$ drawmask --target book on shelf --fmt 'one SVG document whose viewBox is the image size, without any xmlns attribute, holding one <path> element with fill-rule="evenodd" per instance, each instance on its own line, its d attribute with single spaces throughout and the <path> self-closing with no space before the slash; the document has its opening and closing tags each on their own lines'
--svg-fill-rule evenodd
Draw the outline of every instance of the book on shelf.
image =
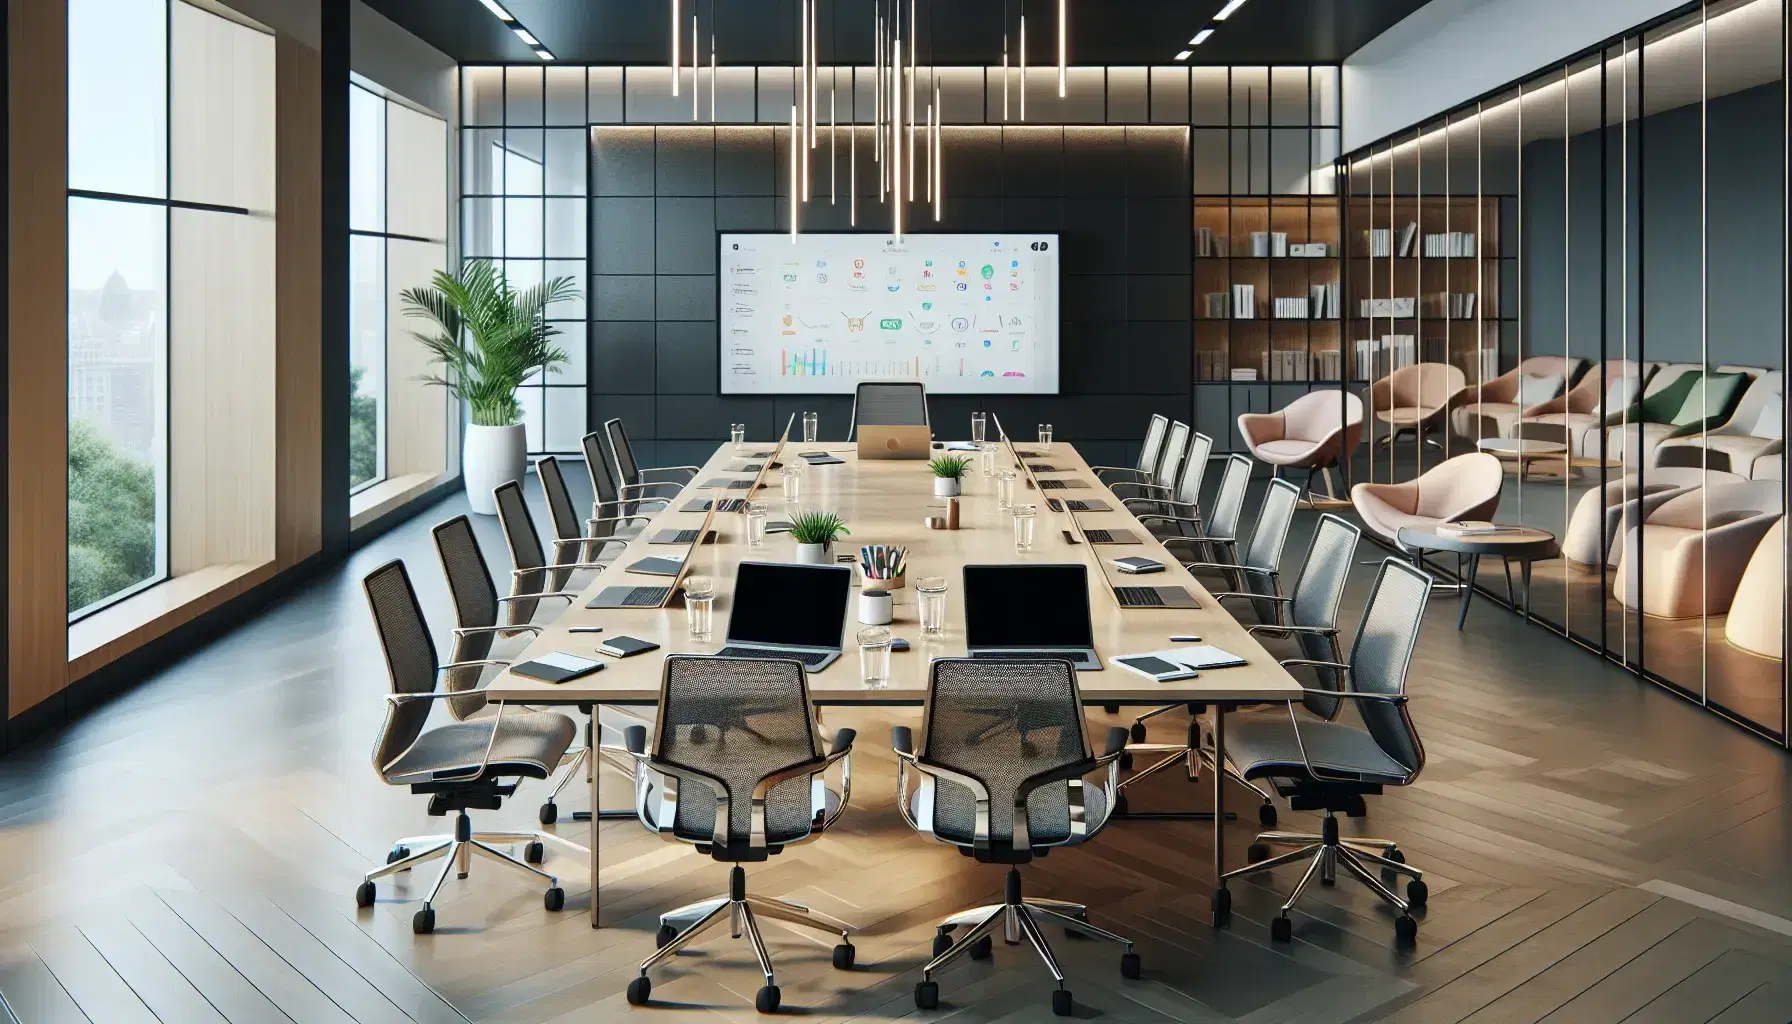
<svg viewBox="0 0 1792 1024">
<path fill-rule="evenodd" d="M 1388 334 L 1377 338 L 1359 339 L 1352 342 L 1357 378 L 1374 380 L 1387 375 L 1396 369 L 1416 362 L 1416 341 L 1414 336 L 1406 334 Z"/>
<path fill-rule="evenodd" d="M 1304 349 L 1272 349 L 1268 355 L 1268 375 L 1271 380 L 1282 381 L 1295 381 L 1308 379 L 1307 354 Z"/>
<path fill-rule="evenodd" d="M 1417 222 L 1409 222 L 1397 232 L 1390 228 L 1365 229 L 1362 234 L 1371 257 L 1407 256 L 1412 255 L 1413 246 L 1418 230 Z"/>
<path fill-rule="evenodd" d="M 1426 295 L 1425 316 L 1454 320 L 1466 320 L 1474 318 L 1476 293 L 1437 292 Z"/>
<path fill-rule="evenodd" d="M 1230 317 L 1230 294 L 1225 292 L 1203 293 L 1204 314 L 1207 319 L 1226 319 Z"/>
<path fill-rule="evenodd" d="M 1233 284 L 1231 292 L 1233 318 L 1242 319 L 1254 319 L 1256 315 L 1254 285 L 1248 284 Z"/>
<path fill-rule="evenodd" d="M 1476 235 L 1472 232 L 1455 231 L 1451 232 L 1427 234 L 1424 239 L 1423 248 L 1423 255 L 1427 257 L 1440 258 L 1468 258 L 1476 256 Z"/>
<path fill-rule="evenodd" d="M 1342 380 L 1341 352 L 1334 350 L 1312 352 L 1310 357 L 1311 367 L 1311 379 L 1322 380 Z"/>
<path fill-rule="evenodd" d="M 1287 232 L 1250 232 L 1251 256 L 1255 258 L 1279 258 L 1288 256 Z"/>
<path fill-rule="evenodd" d="M 1273 301 L 1273 309 L 1272 316 L 1276 319 L 1310 319 L 1310 297 L 1275 297 Z"/>
<path fill-rule="evenodd" d="M 1310 307 L 1311 317 L 1315 319 L 1335 319 L 1341 316 L 1340 300 L 1341 296 L 1341 285 L 1337 282 L 1310 285 L 1308 298 Z"/>
<path fill-rule="evenodd" d="M 1216 234 L 1211 228 L 1201 227 L 1196 229 L 1195 236 L 1195 255 L 1199 257 L 1216 257 L 1228 255 L 1228 237 L 1222 234 Z"/>
<path fill-rule="evenodd" d="M 1229 376 L 1226 352 L 1220 350 L 1197 350 L 1195 354 L 1196 379 L 1210 381 L 1226 380 Z"/>
<path fill-rule="evenodd" d="M 1413 255 L 1413 246 L 1418 230 L 1417 222 L 1409 222 L 1402 230 L 1400 235 L 1397 256 L 1402 257 Z"/>
<path fill-rule="evenodd" d="M 1359 310 L 1358 316 L 1362 318 L 1407 317 L 1413 316 L 1416 310 L 1417 298 L 1408 297 L 1361 299 L 1358 304 Z"/>
<path fill-rule="evenodd" d="M 1230 370 L 1229 379 L 1236 382 L 1249 381 L 1256 381 L 1259 379 L 1258 370 L 1254 368 L 1241 368 L 1235 367 Z"/>
</svg>

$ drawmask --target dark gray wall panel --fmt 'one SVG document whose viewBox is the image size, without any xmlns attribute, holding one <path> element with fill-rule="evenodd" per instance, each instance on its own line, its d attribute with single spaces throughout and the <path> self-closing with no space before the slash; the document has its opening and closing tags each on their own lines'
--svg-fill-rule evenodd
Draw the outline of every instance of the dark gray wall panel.
<svg viewBox="0 0 1792 1024">
<path fill-rule="evenodd" d="M 712 321 L 716 319 L 717 279 L 714 275 L 692 276 L 662 276 L 656 278 L 655 316 L 660 321 Z"/>
<path fill-rule="evenodd" d="M 707 126 L 668 126 L 658 128 L 655 149 L 655 194 L 662 196 L 693 196 L 710 197 L 716 194 L 716 160 L 715 129 Z"/>
<path fill-rule="evenodd" d="M 653 202 L 654 225 L 652 235 L 656 252 L 655 269 L 658 274 L 714 274 L 716 265 L 715 207 L 714 198 L 660 198 Z"/>
<path fill-rule="evenodd" d="M 654 194 L 654 130 L 649 127 L 598 127 L 593 130 L 594 146 L 591 188 L 593 196 L 649 196 Z"/>
<path fill-rule="evenodd" d="M 715 221 L 717 231 L 742 232 L 760 232 L 777 230 L 774 201 L 769 195 L 762 197 L 718 197 L 715 201 Z"/>
<path fill-rule="evenodd" d="M 773 129 L 753 127 L 725 127 L 717 129 L 714 168 L 716 196 L 768 196 L 774 194 L 774 175 L 776 168 L 773 156 Z"/>
<path fill-rule="evenodd" d="M 1175 321 L 1187 324 L 1192 304 L 1190 278 L 1186 275 L 1130 275 L 1127 279 L 1127 296 L 1126 319 L 1133 322 L 1148 321 Z"/>
<path fill-rule="evenodd" d="M 1063 132 L 1055 127 L 1006 128 L 1003 133 L 1002 169 L 1004 195 L 1055 196 L 1062 194 L 1063 162 Z"/>
<path fill-rule="evenodd" d="M 589 236 L 591 249 L 591 270 L 596 274 L 651 274 L 655 272 L 655 201 L 651 198 L 598 198 L 591 201 L 591 228 Z"/>
<path fill-rule="evenodd" d="M 633 276 L 614 275 L 593 277 L 591 296 L 591 318 L 595 321 L 636 320 L 652 320 L 654 316 L 655 278 L 647 275 Z"/>
<path fill-rule="evenodd" d="M 655 324 L 645 321 L 601 322 L 592 324 L 590 334 L 590 389 L 615 394 L 652 394 L 655 390 Z"/>
<path fill-rule="evenodd" d="M 718 366 L 717 325 L 713 322 L 661 322 L 656 325 L 657 389 L 661 395 L 714 395 L 718 389 Z M 727 436 L 725 427 L 721 436 Z"/>
</svg>

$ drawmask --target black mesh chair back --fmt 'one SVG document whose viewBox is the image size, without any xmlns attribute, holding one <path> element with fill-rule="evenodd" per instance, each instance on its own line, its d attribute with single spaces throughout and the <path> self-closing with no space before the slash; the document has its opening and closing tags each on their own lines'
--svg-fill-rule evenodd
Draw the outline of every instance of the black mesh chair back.
<svg viewBox="0 0 1792 1024">
<path fill-rule="evenodd" d="M 1190 431 L 1188 425 L 1179 421 L 1174 421 L 1169 428 L 1163 454 L 1152 482 L 1170 491 L 1175 487 L 1186 453 Z"/>
<path fill-rule="evenodd" d="M 672 655 L 665 658 L 658 722 L 651 750 L 655 771 L 678 779 L 677 808 L 672 831 L 678 839 L 711 844 L 717 831 L 717 780 L 725 787 L 728 806 L 726 829 L 729 848 L 747 848 L 753 831 L 753 789 L 767 776 L 817 760 L 821 756 L 803 664 L 795 660 Z M 767 795 L 764 816 L 764 846 L 801 841 L 814 829 L 811 775 L 803 774 L 772 786 Z"/>
<path fill-rule="evenodd" d="M 632 449 L 624 426 L 620 418 L 611 418 L 602 425 L 610 455 L 610 465 L 615 473 L 619 492 L 622 487 L 639 482 L 639 466 L 632 453 Z"/>
<path fill-rule="evenodd" d="M 856 429 L 861 423 L 876 426 L 926 426 L 930 424 L 925 387 L 919 382 L 861 382 L 856 389 L 852 415 L 852 431 L 850 439 L 856 439 Z"/>
<path fill-rule="evenodd" d="M 462 515 L 435 526 L 431 531 L 455 608 L 459 627 L 474 628 L 497 625 L 500 603 L 487 565 L 468 516 Z M 473 695 L 446 700 L 456 719 L 466 719 L 486 706 L 485 698 L 477 692 L 482 666 L 473 665 L 445 670 L 443 683 L 448 692 L 468 691 Z M 495 637 L 493 632 L 482 631 L 456 635 L 450 659 L 455 662 L 482 660 L 489 657 Z"/>
<path fill-rule="evenodd" d="M 1142 474 L 1154 478 L 1158 464 L 1162 454 L 1163 444 L 1168 424 L 1167 418 L 1161 414 L 1153 414 L 1150 418 L 1135 468 Z"/>
<path fill-rule="evenodd" d="M 1185 506 L 1197 506 L 1206 468 L 1212 451 L 1213 439 L 1207 435 L 1198 432 L 1193 434 L 1189 443 L 1175 497 L 1176 502 Z"/>
<path fill-rule="evenodd" d="M 363 584 L 388 669 L 391 693 L 416 694 L 434 692 L 438 667 L 437 654 L 424 616 L 402 560 L 394 560 L 381 565 L 364 577 Z M 432 701 L 391 702 L 373 753 L 373 767 L 383 775 L 386 767 L 407 751 L 423 732 Z"/>
<path fill-rule="evenodd" d="M 1206 523 L 1206 535 L 1218 540 L 1234 540 L 1238 535 L 1246 495 L 1254 461 L 1243 455 L 1234 454 L 1229 458 Z"/>
<path fill-rule="evenodd" d="M 498 513 L 511 555 L 513 567 L 519 571 L 513 578 L 512 594 L 559 591 L 572 570 L 546 570 L 548 561 L 519 482 L 510 481 L 498 486 L 494 491 Z M 526 623 L 532 620 L 538 604 L 535 600 L 510 601 L 510 623 Z"/>
<path fill-rule="evenodd" d="M 582 524 L 557 458 L 549 454 L 537 460 L 536 465 L 558 547 L 563 546 L 564 542 L 577 541 L 583 534 Z M 575 561 L 576 552 L 557 552 L 555 561 Z"/>
<path fill-rule="evenodd" d="M 1240 564 L 1264 571 L 1238 573 L 1245 590 L 1268 597 L 1280 595 L 1278 578 L 1268 573 L 1279 571 L 1294 513 L 1300 497 L 1300 489 L 1290 482 L 1278 479 L 1271 481 L 1263 496 L 1258 516 L 1240 553 Z M 1252 601 L 1254 608 L 1260 622 L 1277 622 L 1278 608 L 1274 601 Z"/>
<path fill-rule="evenodd" d="M 1026 801 L 1024 842 L 1017 842 L 1013 810 L 1020 785 L 1043 774 L 1088 765 L 1092 758 L 1073 666 L 1065 660 L 937 658 L 933 663 L 924 721 L 925 735 L 919 757 L 922 764 L 937 766 L 979 780 L 988 791 L 988 835 L 991 846 L 1018 849 L 1063 843 L 1071 838 L 1073 825 L 1085 822 L 1085 809 L 1074 801 L 1069 781 L 1050 782 L 1033 791 Z M 976 842 L 977 808 L 973 791 L 941 777 L 935 789 L 934 832 L 939 838 L 964 846 Z M 1087 792 L 1077 786 L 1079 800 Z"/>
<path fill-rule="evenodd" d="M 1335 629 L 1340 605 L 1361 533 L 1359 528 L 1334 514 L 1327 513 L 1319 517 L 1305 561 L 1291 592 L 1287 615 L 1287 624 L 1314 629 Z M 1335 634 L 1331 637 L 1312 632 L 1298 631 L 1294 635 L 1304 658 L 1317 661 L 1337 661 L 1341 653 L 1335 645 Z M 1304 701 L 1307 711 L 1329 720 L 1336 717 L 1344 701 L 1310 694 Z M 1320 689 L 1337 691 L 1343 687 L 1341 675 L 1335 668 L 1315 667 L 1313 671 Z"/>
<path fill-rule="evenodd" d="M 601 433 L 593 430 L 582 438 L 582 445 L 586 458 L 587 467 L 595 498 L 600 507 L 598 517 L 604 516 L 601 507 L 606 503 L 619 501 L 619 491 L 616 479 L 616 472 Z"/>
<path fill-rule="evenodd" d="M 1406 677 L 1428 600 L 1432 580 L 1422 569 L 1390 557 L 1382 561 L 1349 658 L 1351 688 L 1357 692 L 1403 696 Z M 1425 758 L 1423 747 L 1404 703 L 1354 700 L 1364 724 L 1383 752 L 1416 775 L 1422 769 Z"/>
</svg>

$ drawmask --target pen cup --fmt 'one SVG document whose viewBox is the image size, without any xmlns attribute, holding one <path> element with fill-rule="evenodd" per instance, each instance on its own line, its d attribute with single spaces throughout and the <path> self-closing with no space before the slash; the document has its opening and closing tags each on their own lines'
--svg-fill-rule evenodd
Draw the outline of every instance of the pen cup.
<svg viewBox="0 0 1792 1024">
<path fill-rule="evenodd" d="M 893 600 L 889 591 L 881 590 L 862 590 L 858 599 L 858 619 L 864 625 L 883 626 L 891 624 L 893 611 Z"/>
</svg>

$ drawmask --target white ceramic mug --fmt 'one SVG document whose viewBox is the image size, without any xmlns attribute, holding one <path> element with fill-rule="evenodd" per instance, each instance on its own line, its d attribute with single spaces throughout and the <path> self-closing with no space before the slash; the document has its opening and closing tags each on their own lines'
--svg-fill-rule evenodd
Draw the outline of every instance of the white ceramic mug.
<svg viewBox="0 0 1792 1024">
<path fill-rule="evenodd" d="M 892 622 L 893 602 L 891 595 L 886 591 L 861 591 L 858 601 L 858 616 L 860 623 L 868 625 L 886 625 Z"/>
</svg>

